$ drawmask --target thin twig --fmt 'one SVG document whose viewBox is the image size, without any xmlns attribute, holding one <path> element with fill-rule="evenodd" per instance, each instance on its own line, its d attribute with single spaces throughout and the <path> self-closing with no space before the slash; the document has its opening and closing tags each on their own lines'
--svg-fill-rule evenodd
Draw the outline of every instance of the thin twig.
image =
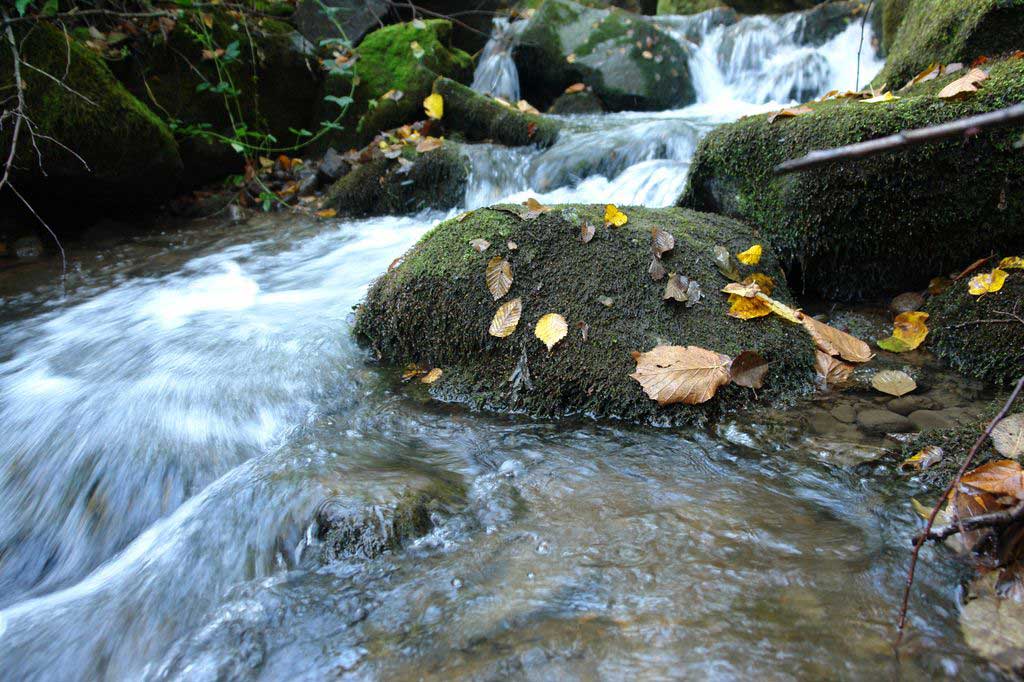
<svg viewBox="0 0 1024 682">
<path fill-rule="evenodd" d="M 898 631 L 894 646 L 899 647 L 903 636 L 908 608 L 910 592 L 912 588 L 920 551 L 932 528 L 942 505 L 955 490 L 980 449 L 996 425 L 1005 418 L 1016 399 L 1024 387 L 1024 376 L 1021 376 L 1003 407 L 993 420 L 989 423 L 985 430 L 973 445 L 955 477 L 951 481 L 933 508 L 923 531 L 915 542 L 908 571 L 898 622 Z M 965 527 L 966 521 L 961 521 L 961 528 Z"/>
<path fill-rule="evenodd" d="M 67 85 L 67 83 L 62 80 L 22 59 L 21 64 L 29 68 L 50 79 L 63 88 L 72 94 L 77 96 L 93 106 L 98 106 L 97 103 L 88 97 Z M 7 30 L 11 30 L 9 26 Z"/>
<path fill-rule="evenodd" d="M 17 103 L 14 115 L 14 126 L 10 146 L 10 150 L 4 166 L 3 174 L 0 178 L 0 189 L 9 184 L 9 178 L 16 154 L 25 109 L 24 88 L 20 70 L 21 60 L 16 40 L 11 26 L 7 24 L 5 31 L 12 55 L 13 61 L 13 70 L 17 99 Z M 6 22 L 8 16 L 6 11 L 0 10 L 0 14 Z"/>
<path fill-rule="evenodd" d="M 925 540 L 940 541 L 958 533 L 985 528 L 991 528 L 1005 526 L 1024 518 L 1024 500 L 1012 508 L 971 517 L 963 520 L 957 525 L 952 524 L 920 534 L 913 539 L 916 544 L 923 536 Z"/>
<path fill-rule="evenodd" d="M 915 145 L 930 143 L 953 137 L 974 135 L 984 129 L 1013 125 L 1024 120 L 1024 102 L 1006 108 L 933 126 L 906 131 L 893 135 L 836 148 L 812 151 L 803 157 L 783 162 L 775 167 L 774 173 L 778 175 L 806 170 L 850 159 L 859 159 Z"/>
<path fill-rule="evenodd" d="M 62 288 L 66 288 L 66 274 L 67 270 L 66 261 L 66 254 L 64 248 L 56 234 L 53 230 L 37 212 L 27 199 L 15 188 L 13 184 L 9 183 L 7 186 L 33 215 L 51 236 L 59 249 L 61 257 L 61 276 Z"/>
<path fill-rule="evenodd" d="M 867 19 L 871 11 L 874 0 L 869 0 L 869 2 L 862 19 L 860 30 L 860 37 L 857 54 L 856 68 L 855 89 L 860 91 L 860 75 L 861 57 L 864 39 L 865 27 Z"/>
</svg>

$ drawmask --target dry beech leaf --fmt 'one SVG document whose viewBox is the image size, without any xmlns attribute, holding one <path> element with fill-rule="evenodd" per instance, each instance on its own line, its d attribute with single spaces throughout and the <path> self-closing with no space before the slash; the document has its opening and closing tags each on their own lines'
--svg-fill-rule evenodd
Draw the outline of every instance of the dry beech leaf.
<svg viewBox="0 0 1024 682">
<path fill-rule="evenodd" d="M 808 315 L 802 315 L 802 324 L 809 333 L 819 349 L 831 355 L 840 357 L 848 362 L 863 363 L 869 361 L 873 356 L 869 346 L 859 339 L 815 319 Z"/>
<path fill-rule="evenodd" d="M 596 227 L 588 222 L 584 222 L 581 226 L 580 231 L 580 240 L 585 244 L 590 242 L 594 238 L 596 231 Z"/>
<path fill-rule="evenodd" d="M 1024 491 L 1024 474 L 1019 463 L 1012 460 L 997 460 L 985 464 L 965 474 L 961 480 L 961 484 L 967 488 L 965 492 L 970 493 L 974 491 L 989 493 L 996 496 L 1005 496 L 1020 497 Z"/>
<path fill-rule="evenodd" d="M 838 385 L 847 382 L 852 374 L 854 366 L 844 362 L 839 359 L 819 350 L 815 350 L 815 371 L 820 380 L 827 385 Z"/>
<path fill-rule="evenodd" d="M 585 83 L 574 83 L 566 88 L 564 91 L 567 94 L 572 94 L 581 92 L 586 89 Z"/>
<path fill-rule="evenodd" d="M 423 376 L 420 380 L 422 383 L 430 385 L 434 383 L 440 379 L 443 373 L 442 369 L 438 368 L 433 368 Z"/>
<path fill-rule="evenodd" d="M 402 380 L 407 381 L 422 375 L 426 373 L 426 371 L 416 363 L 409 363 L 406 367 L 402 375 Z"/>
<path fill-rule="evenodd" d="M 768 123 L 772 123 L 779 118 L 788 118 L 810 113 L 814 110 L 805 105 L 799 107 L 791 108 L 787 108 L 771 113 L 768 118 Z"/>
<path fill-rule="evenodd" d="M 606 205 L 604 217 L 606 227 L 623 227 L 628 221 L 628 216 L 620 210 L 613 204 Z"/>
<path fill-rule="evenodd" d="M 664 278 L 667 273 L 659 258 L 653 257 L 649 269 L 649 275 L 653 281 L 659 281 Z"/>
<path fill-rule="evenodd" d="M 944 455 L 944 451 L 941 447 L 933 445 L 927 445 L 915 454 L 901 463 L 901 469 L 906 470 L 925 470 L 941 461 Z"/>
<path fill-rule="evenodd" d="M 443 96 L 437 93 L 433 93 L 425 98 L 423 102 L 424 110 L 426 114 L 430 119 L 439 120 L 443 117 L 444 109 L 444 105 Z"/>
<path fill-rule="evenodd" d="M 756 298 L 766 304 L 771 312 L 794 324 L 802 324 L 804 316 L 800 311 L 792 308 L 770 297 L 763 293 L 757 293 Z"/>
<path fill-rule="evenodd" d="M 1024 413 L 1016 413 L 1006 417 L 993 428 L 991 435 L 995 449 L 1004 457 L 1019 458 L 1024 452 Z"/>
<path fill-rule="evenodd" d="M 491 243 L 485 239 L 481 238 L 477 238 L 470 241 L 470 245 L 471 245 L 473 249 L 480 253 L 484 252 L 490 247 Z"/>
<path fill-rule="evenodd" d="M 675 244 L 674 236 L 670 233 L 656 227 L 652 229 L 652 253 L 659 259 L 666 253 L 674 248 Z"/>
<path fill-rule="evenodd" d="M 568 326 L 564 317 L 556 313 L 547 313 L 538 320 L 535 330 L 535 336 L 543 342 L 547 347 L 549 351 L 560 341 L 565 337 L 568 331 Z"/>
<path fill-rule="evenodd" d="M 737 259 L 745 265 L 752 266 L 758 265 L 762 255 L 763 249 L 760 244 L 755 244 L 748 249 L 737 254 Z"/>
<path fill-rule="evenodd" d="M 629 376 L 640 384 L 647 396 L 664 406 L 676 403 L 697 404 L 705 402 L 713 397 L 719 388 L 730 381 L 728 356 L 695 346 L 667 346 L 661 345 L 645 353 L 633 353 L 637 363 L 636 371 Z"/>
<path fill-rule="evenodd" d="M 688 290 L 690 281 L 688 277 L 674 273 L 670 273 L 663 295 L 663 300 L 674 300 L 678 302 L 686 302 L 689 300 L 688 295 Z"/>
<path fill-rule="evenodd" d="M 883 393 L 899 397 L 911 392 L 917 388 L 916 383 L 913 378 L 904 372 L 897 370 L 885 370 L 876 373 L 871 380 L 871 385 L 877 390 Z"/>
<path fill-rule="evenodd" d="M 498 300 L 508 293 L 513 281 L 513 277 L 510 263 L 500 256 L 494 256 L 488 262 L 486 267 L 485 276 L 487 286 L 494 300 Z"/>
<path fill-rule="evenodd" d="M 724 246 L 718 245 L 713 248 L 713 255 L 716 266 L 722 275 L 729 279 L 737 282 L 741 280 L 738 266 L 727 249 Z"/>
<path fill-rule="evenodd" d="M 955 80 L 948 84 L 938 93 L 938 97 L 944 99 L 953 99 L 965 96 L 978 91 L 978 85 L 988 78 L 988 74 L 984 70 L 977 68 L 973 68 L 965 75 Z"/>
<path fill-rule="evenodd" d="M 531 114 L 538 115 L 541 113 L 539 111 L 525 100 L 519 100 L 517 104 L 517 109 L 521 112 Z"/>
<path fill-rule="evenodd" d="M 494 315 L 489 330 L 489 334 L 498 338 L 505 338 L 514 333 L 520 320 L 522 311 L 522 304 L 521 299 L 517 298 L 509 301 L 501 305 Z"/>
<path fill-rule="evenodd" d="M 441 148 L 443 145 L 443 139 L 428 136 L 419 140 L 415 148 L 417 153 L 426 153 Z"/>
<path fill-rule="evenodd" d="M 731 283 L 722 288 L 721 291 L 728 294 L 748 298 L 754 298 L 761 290 L 758 284 L 752 282 L 747 284 L 735 283 Z"/>
<path fill-rule="evenodd" d="M 584 343 L 587 342 L 589 333 L 589 326 L 585 321 L 581 321 L 577 323 L 577 327 L 581 333 L 581 338 Z"/>
<path fill-rule="evenodd" d="M 903 89 L 907 89 L 919 83 L 930 81 L 938 77 L 942 72 L 941 64 L 936 62 L 931 65 L 908 82 Z"/>
<path fill-rule="evenodd" d="M 761 389 L 768 372 L 768 363 L 759 353 L 752 351 L 743 351 L 731 362 L 730 371 L 732 382 L 741 386 L 753 389 Z"/>
<path fill-rule="evenodd" d="M 316 211 L 315 214 L 318 218 L 324 219 L 328 219 L 333 218 L 337 215 L 336 209 L 330 208 Z"/>
<path fill-rule="evenodd" d="M 1024 257 L 1018 256 L 1011 257 L 1007 257 L 1002 259 L 998 265 L 998 269 L 1006 270 L 1013 269 L 1024 269 Z"/>
<path fill-rule="evenodd" d="M 978 296 L 999 291 L 1002 287 L 1008 274 L 1005 270 L 997 268 L 991 272 L 974 276 L 969 281 L 969 292 L 971 295 Z"/>
<path fill-rule="evenodd" d="M 531 219 L 535 218 L 542 213 L 548 212 L 552 209 L 542 204 L 535 198 L 531 197 L 522 203 L 528 210 L 525 216 L 527 219 Z"/>
</svg>

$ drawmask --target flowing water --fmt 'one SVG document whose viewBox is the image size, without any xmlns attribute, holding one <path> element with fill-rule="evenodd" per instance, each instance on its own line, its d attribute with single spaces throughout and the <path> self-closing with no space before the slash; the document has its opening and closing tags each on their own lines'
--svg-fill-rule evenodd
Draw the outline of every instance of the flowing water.
<svg viewBox="0 0 1024 682">
<path fill-rule="evenodd" d="M 239 226 L 216 220 L 152 231 L 101 251 L 77 251 L 64 294 L 48 261 L 0 275 L 0 660 L 4 679 L 594 679 L 992 678 L 996 675 L 967 649 L 958 633 L 956 582 L 962 568 L 943 552 L 929 552 L 919 578 L 909 642 L 896 657 L 889 646 L 912 530 L 905 485 L 856 475 L 850 467 L 886 443 L 831 415 L 877 400 L 868 394 L 823 401 L 783 414 L 737 415 L 706 431 L 663 430 L 584 421 L 538 421 L 475 413 L 430 402 L 422 387 L 400 388 L 349 337 L 350 314 L 372 280 L 444 215 L 314 223 L 294 216 L 259 216 Z M 717 123 L 788 101 L 794 93 L 853 86 L 857 26 L 817 49 L 798 45 L 799 20 L 751 18 L 727 27 L 704 18 L 663 20 L 690 47 L 702 101 L 677 112 L 576 117 L 559 143 L 545 152 L 472 145 L 468 208 L 505 198 L 668 205 L 679 195 L 697 139 Z M 431 513 L 432 529 L 390 550 L 331 553 L 320 524 L 327 501 L 361 528 L 366 546 L 386 539 L 389 520 L 412 490 L 444 499 Z M 968 415 L 984 390 L 927 366 L 929 396 Z M 871 76 L 880 66 L 867 49 L 861 73 Z"/>
</svg>

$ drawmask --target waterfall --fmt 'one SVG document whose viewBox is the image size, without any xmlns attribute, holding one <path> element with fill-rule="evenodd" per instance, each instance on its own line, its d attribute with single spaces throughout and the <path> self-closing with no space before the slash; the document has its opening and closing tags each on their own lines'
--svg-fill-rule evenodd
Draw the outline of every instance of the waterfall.
<svg viewBox="0 0 1024 682">
<path fill-rule="evenodd" d="M 510 102 L 517 102 L 520 98 L 520 92 L 518 72 L 512 57 L 512 51 L 517 37 L 525 22 L 510 22 L 507 18 L 499 17 L 494 19 L 491 38 L 485 46 L 481 54 L 471 87 L 475 91 L 504 99 Z"/>
</svg>

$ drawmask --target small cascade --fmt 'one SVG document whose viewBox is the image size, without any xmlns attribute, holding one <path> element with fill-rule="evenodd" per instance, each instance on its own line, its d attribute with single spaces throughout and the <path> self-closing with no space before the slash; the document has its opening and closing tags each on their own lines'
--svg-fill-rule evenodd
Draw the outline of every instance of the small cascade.
<svg viewBox="0 0 1024 682">
<path fill-rule="evenodd" d="M 512 56 L 512 50 L 519 33 L 525 22 L 510 22 L 508 18 L 500 17 L 494 19 L 491 38 L 485 46 L 481 54 L 471 87 L 475 91 L 504 99 L 514 103 L 520 99 L 520 89 L 518 72 Z"/>
</svg>

